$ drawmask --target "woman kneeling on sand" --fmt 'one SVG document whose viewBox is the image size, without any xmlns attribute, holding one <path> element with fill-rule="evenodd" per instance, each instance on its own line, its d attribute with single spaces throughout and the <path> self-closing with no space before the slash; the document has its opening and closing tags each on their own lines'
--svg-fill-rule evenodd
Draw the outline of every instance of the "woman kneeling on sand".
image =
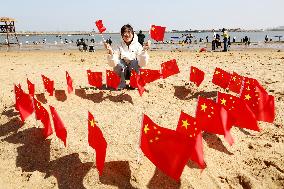
<svg viewBox="0 0 284 189">
<path fill-rule="evenodd" d="M 149 59 L 149 56 L 147 52 L 150 46 L 150 42 L 145 43 L 143 47 L 141 45 L 138 41 L 138 38 L 133 29 L 131 25 L 127 24 L 128 25 L 124 25 L 121 29 L 121 34 L 122 40 L 119 46 L 118 50 L 114 51 L 111 46 L 107 43 L 105 43 L 105 47 L 108 51 L 108 55 L 107 58 L 109 66 L 113 67 L 113 70 L 119 75 L 121 79 L 120 83 L 119 88 L 125 88 L 126 84 L 125 80 L 130 78 L 130 74 L 132 70 L 137 71 L 135 72 L 139 74 L 139 69 L 147 64 Z"/>
</svg>

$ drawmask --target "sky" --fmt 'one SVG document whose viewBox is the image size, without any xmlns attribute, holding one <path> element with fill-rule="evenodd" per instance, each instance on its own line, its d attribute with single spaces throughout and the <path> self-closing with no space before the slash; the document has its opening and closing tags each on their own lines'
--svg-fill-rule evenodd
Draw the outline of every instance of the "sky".
<svg viewBox="0 0 284 189">
<path fill-rule="evenodd" d="M 16 31 L 89 31 L 96 30 L 95 23 L 96 20 L 102 19 L 105 26 L 109 32 L 118 32 L 123 25 L 129 23 L 134 27 L 134 30 L 148 30 L 152 24 L 167 27 L 168 31 L 175 29 L 177 30 L 204 29 L 236 28 L 249 29 L 265 29 L 280 26 L 284 26 L 284 0 L 202 0 L 174 0 L 142 0 L 138 1 L 132 0 L 0 0 L 1 10 L 0 17 L 10 17 L 16 19 Z"/>
</svg>

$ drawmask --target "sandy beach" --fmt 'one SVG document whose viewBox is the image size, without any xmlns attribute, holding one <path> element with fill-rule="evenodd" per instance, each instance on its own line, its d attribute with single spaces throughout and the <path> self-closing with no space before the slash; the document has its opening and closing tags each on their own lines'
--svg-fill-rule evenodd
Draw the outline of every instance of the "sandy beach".
<svg viewBox="0 0 284 189">
<path fill-rule="evenodd" d="M 87 78 L 86 69 L 103 72 L 103 83 L 105 83 L 105 70 L 110 68 L 106 63 L 106 52 L 101 50 L 91 53 L 74 50 L 48 51 L 14 51 L 10 52 L 0 51 L 0 62 L 1 66 L 0 75 L 0 109 L 1 113 L 0 124 L 0 188 L 58 188 L 62 189 L 69 188 L 152 188 L 268 188 L 284 188 L 284 52 L 273 49 L 249 49 L 227 52 L 208 52 L 204 53 L 192 52 L 149 51 L 150 61 L 146 68 L 153 69 L 160 69 L 160 64 L 171 59 L 176 59 L 180 70 L 179 74 L 146 85 L 144 94 L 141 98 L 137 90 L 128 90 L 116 91 L 107 89 L 99 90 L 89 86 Z M 177 124 L 181 110 L 195 117 L 197 99 L 199 95 L 209 98 L 215 99 L 218 91 L 227 92 L 211 82 L 215 67 L 221 68 L 229 72 L 236 72 L 241 75 L 257 79 L 268 92 L 275 97 L 275 108 L 276 114 L 274 123 L 258 122 L 262 131 L 258 132 L 233 127 L 231 132 L 235 142 L 231 147 L 225 140 L 223 136 L 203 133 L 204 156 L 207 166 L 202 172 L 194 162 L 189 161 L 182 174 L 180 182 L 172 180 L 156 168 L 143 154 L 139 148 L 139 141 L 142 113 L 147 115 L 158 125 L 171 129 L 176 129 Z M 28 93 L 26 81 L 27 77 L 35 86 L 36 98 L 43 103 L 44 107 L 49 110 L 49 105 L 54 106 L 67 128 L 67 148 L 54 134 L 45 140 L 42 135 L 42 122 L 36 121 L 33 113 L 22 126 L 19 115 L 15 108 L 14 84 L 20 83 L 23 89 Z M 103 174 L 100 178 L 95 165 L 96 152 L 89 147 L 87 138 L 88 134 L 87 126 L 88 110 L 93 114 L 108 143 L 105 166 Z M 201 85 L 197 87 L 189 81 L 190 66 L 195 66 L 205 72 L 205 78 Z M 41 73 L 55 81 L 55 96 L 50 96 L 45 91 L 41 79 Z M 68 95 L 64 71 L 68 71 L 73 80 L 74 92 Z"/>
</svg>

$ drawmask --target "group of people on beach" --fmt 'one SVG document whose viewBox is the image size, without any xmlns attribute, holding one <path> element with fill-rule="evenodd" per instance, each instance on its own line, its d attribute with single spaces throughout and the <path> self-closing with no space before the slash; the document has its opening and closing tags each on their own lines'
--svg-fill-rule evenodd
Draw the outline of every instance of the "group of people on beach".
<svg viewBox="0 0 284 189">
<path fill-rule="evenodd" d="M 223 39 L 223 52 L 227 52 L 228 50 L 229 45 L 231 44 L 230 39 L 230 37 L 227 30 L 224 27 L 222 30 L 223 35 L 222 33 Z M 222 42 L 221 41 L 219 33 L 218 35 L 213 29 L 213 34 L 212 47 L 212 51 L 215 51 L 217 47 L 218 48 L 221 47 Z"/>
</svg>

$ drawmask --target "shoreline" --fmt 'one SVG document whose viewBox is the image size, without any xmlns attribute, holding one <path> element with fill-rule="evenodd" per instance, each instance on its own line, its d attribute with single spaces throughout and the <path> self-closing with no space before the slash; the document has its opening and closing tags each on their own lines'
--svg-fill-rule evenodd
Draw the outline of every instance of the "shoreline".
<svg viewBox="0 0 284 189">
<path fill-rule="evenodd" d="M 0 44 L 0 52 L 11 51 L 15 52 L 18 51 L 22 52 L 25 51 L 79 51 L 79 49 L 76 45 L 76 43 L 58 44 L 51 44 L 23 44 L 19 46 L 17 44 L 13 44 L 9 47 L 4 44 Z M 211 52 L 211 43 L 197 43 L 191 44 L 169 43 L 153 43 L 150 51 L 180 51 L 197 52 L 202 48 L 206 48 L 207 52 Z M 229 49 L 230 52 L 241 51 L 245 51 L 258 50 L 262 49 L 265 50 L 269 50 L 284 51 L 284 41 L 279 42 L 275 41 L 274 42 L 262 43 L 251 43 L 250 45 L 246 45 L 242 43 L 237 42 L 232 44 Z M 94 46 L 95 52 L 104 50 L 103 45 L 97 42 Z M 223 51 L 221 47 L 212 52 Z"/>
<path fill-rule="evenodd" d="M 29 35 L 97 35 L 101 34 L 99 32 L 89 31 L 17 31 L 16 34 L 20 36 Z M 231 29 L 227 31 L 230 32 L 264 32 L 283 31 L 284 33 L 284 29 L 276 30 L 265 30 L 259 29 L 251 30 L 233 29 Z M 212 30 L 184 30 L 180 31 L 178 30 L 174 30 L 172 31 L 167 31 L 164 33 L 203 33 L 212 32 Z M 119 34 L 119 32 L 105 32 L 102 34 Z M 217 29 L 219 30 L 215 30 L 215 32 L 221 32 L 221 29 Z M 6 35 L 6 33 L 0 33 L 0 37 L 2 35 Z M 143 31 L 144 33 L 148 33 L 150 31 Z"/>
</svg>

